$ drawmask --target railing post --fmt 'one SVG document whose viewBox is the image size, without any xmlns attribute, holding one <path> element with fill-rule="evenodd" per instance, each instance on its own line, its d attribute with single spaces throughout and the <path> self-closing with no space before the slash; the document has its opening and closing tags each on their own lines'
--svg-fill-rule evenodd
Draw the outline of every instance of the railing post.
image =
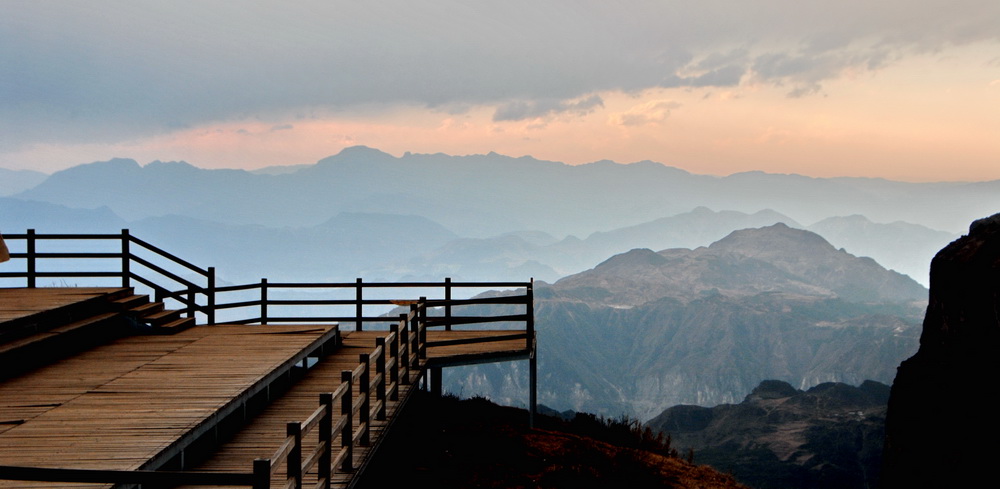
<svg viewBox="0 0 1000 489">
<path fill-rule="evenodd" d="M 301 422 L 288 422 L 286 425 L 286 436 L 290 436 L 294 438 L 293 446 L 286 460 L 286 470 L 287 478 L 294 479 L 295 483 L 293 487 L 296 489 L 302 489 L 301 454 L 302 454 L 301 429 Z"/>
<path fill-rule="evenodd" d="M 409 359 L 410 354 L 409 343 L 409 332 L 407 314 L 402 314 L 401 312 L 400 317 L 401 329 L 397 339 L 401 347 L 400 362 L 399 366 L 402 371 L 402 378 L 401 383 L 404 385 L 409 385 L 410 381 L 409 366 L 410 368 Z"/>
<path fill-rule="evenodd" d="M 380 404 L 376 417 L 377 420 L 382 421 L 386 420 L 386 413 L 387 409 L 386 402 L 386 385 L 387 379 L 385 366 L 386 362 L 387 351 L 385 337 L 376 337 L 376 348 L 381 347 L 382 351 L 376 361 L 376 376 L 381 379 L 378 383 L 376 390 L 376 399 Z"/>
<path fill-rule="evenodd" d="M 392 391 L 389 398 L 393 401 L 398 401 L 399 383 L 399 372 L 402 367 L 399 357 L 399 324 L 392 324 L 390 327 L 390 332 L 392 333 L 394 340 L 389 343 L 389 352 L 390 358 L 394 360 L 393 365 L 389 372 L 390 379 L 390 383 L 397 386 Z"/>
<path fill-rule="evenodd" d="M 207 281 L 207 290 L 206 294 L 207 298 L 207 309 L 206 313 L 207 319 L 207 324 L 215 324 L 216 288 L 216 274 L 215 267 L 208 267 L 207 270 L 208 274 Z"/>
<path fill-rule="evenodd" d="M 193 289 L 189 289 L 187 296 L 187 317 L 191 318 L 195 317 L 195 313 L 197 309 L 196 296 L 196 291 Z"/>
<path fill-rule="evenodd" d="M 363 298 L 363 291 L 362 278 L 356 278 L 356 320 L 357 318 L 356 327 L 356 331 L 361 331 L 363 328 L 363 324 L 362 320 L 363 314 L 363 308 L 362 304 Z"/>
<path fill-rule="evenodd" d="M 527 348 L 531 349 L 534 343 L 535 330 L 533 308 L 533 279 L 532 277 L 526 287 L 526 318 Z"/>
<path fill-rule="evenodd" d="M 26 245 L 27 263 L 26 262 L 27 286 L 29 288 L 36 288 L 36 244 L 35 229 L 27 229 Z"/>
<path fill-rule="evenodd" d="M 414 357 L 410 367 L 414 369 L 419 369 L 419 326 L 418 328 L 419 314 L 417 311 L 418 306 L 415 304 L 410 304 L 410 316 L 412 317 L 409 322 L 410 334 L 413 338 L 408 338 L 409 344 L 408 355 Z"/>
<path fill-rule="evenodd" d="M 427 308 L 427 297 L 420 297 L 420 302 L 421 306 L 419 310 L 418 333 L 418 342 L 419 340 L 418 355 L 418 359 L 426 359 L 426 340 Z"/>
<path fill-rule="evenodd" d="M 253 462 L 253 489 L 270 489 L 270 459 L 255 459 Z"/>
<path fill-rule="evenodd" d="M 322 489 L 329 489 L 331 482 L 332 438 L 333 397 L 331 393 L 321 393 L 319 397 L 319 402 L 324 408 L 324 413 L 318 425 L 319 433 L 319 444 L 323 447 L 323 451 L 318 462 L 317 475 L 318 480 L 323 482 L 321 486 Z"/>
<path fill-rule="evenodd" d="M 346 393 L 342 396 L 341 405 L 341 413 L 345 418 L 345 423 L 341 433 L 341 446 L 347 450 L 342 465 L 341 470 L 345 472 L 349 472 L 353 471 L 353 440 L 354 436 L 353 409 L 353 372 L 349 370 L 344 370 L 341 374 L 341 382 L 347 384 Z"/>
<path fill-rule="evenodd" d="M 529 428 L 534 428 L 535 418 L 537 411 L 537 343 L 535 337 L 533 307 L 533 278 L 531 278 L 526 288 L 526 314 L 527 346 L 529 353 Z"/>
<path fill-rule="evenodd" d="M 452 308 L 451 304 L 452 296 L 452 291 L 451 278 L 446 276 L 445 281 L 445 302 L 446 300 L 445 309 L 445 331 L 451 331 L 452 329 L 451 319 L 452 315 Z"/>
<path fill-rule="evenodd" d="M 261 278 L 261 300 L 260 304 L 261 312 L 261 316 L 260 321 L 262 325 L 268 324 L 268 280 L 265 278 Z"/>
<path fill-rule="evenodd" d="M 121 257 L 122 265 L 121 263 L 122 275 L 122 287 L 126 288 L 130 287 L 130 281 L 131 277 L 130 268 L 131 257 L 130 248 L 130 234 L 128 229 L 121 229 Z"/>
<path fill-rule="evenodd" d="M 359 420 L 359 424 L 364 426 L 360 442 L 361 447 L 370 445 L 370 387 L 370 358 L 369 354 L 359 354 L 359 360 L 364 366 L 359 383 L 360 394 L 362 397 L 362 405 Z"/>
<path fill-rule="evenodd" d="M 442 397 L 443 392 L 442 385 L 442 367 L 433 367 L 429 369 L 430 379 L 431 391 L 434 396 L 439 398 Z"/>
</svg>

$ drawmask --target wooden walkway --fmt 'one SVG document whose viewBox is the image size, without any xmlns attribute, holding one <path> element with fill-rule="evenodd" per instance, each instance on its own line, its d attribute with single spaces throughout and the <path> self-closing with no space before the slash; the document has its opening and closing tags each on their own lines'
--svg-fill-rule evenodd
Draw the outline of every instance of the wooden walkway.
<svg viewBox="0 0 1000 489">
<path fill-rule="evenodd" d="M 338 428 L 334 427 L 332 465 L 340 468 L 330 478 L 333 487 L 352 487 L 356 474 L 362 472 L 400 409 L 427 369 L 437 372 L 436 383 L 440 381 L 439 367 L 526 358 L 533 349 L 523 331 L 466 331 L 420 330 L 339 332 L 335 325 L 215 325 L 197 327 L 172 335 L 146 335 L 121 338 L 10 379 L 0 381 L 0 466 L 98 469 L 103 470 L 193 470 L 218 473 L 251 473 L 255 459 L 278 457 L 307 462 L 319 443 L 315 434 L 303 435 L 294 457 L 288 450 L 288 422 L 307 420 L 299 426 L 314 427 L 321 393 L 343 392 L 345 372 L 353 380 L 349 403 L 354 414 L 345 418 L 334 412 L 327 422 L 353 424 L 347 469 L 336 454 L 341 444 Z M 0 318 L 22 325 L 77 303 L 114 299 L 127 289 L 16 289 L 16 305 L 0 288 Z M 62 488 L 105 487 L 109 484 L 30 482 L 0 480 L 0 488 Z M 288 464 L 280 458 L 272 463 L 272 487 L 286 487 Z M 316 484 L 318 475 L 314 467 L 302 475 L 306 488 Z M 184 460 L 187 453 L 190 460 L 208 454 L 200 464 Z M 369 434 L 364 436 L 365 414 L 369 413 Z M 384 400 L 385 418 L 377 415 Z M 200 485 L 183 487 L 249 487 Z"/>
<path fill-rule="evenodd" d="M 337 332 L 332 326 L 234 326 L 200 327 L 169 336 L 137 336 L 125 338 L 0 383 L 0 465 L 44 467 L 132 470 L 164 464 L 193 442 L 199 427 L 235 408 L 266 387 L 266 381 L 302 360 L 307 352 L 335 338 Z M 49 483 L 32 483 L 0 480 L 0 487 L 78 487 L 72 484 L 59 486 Z"/>
<path fill-rule="evenodd" d="M 245 428 L 219 448 L 212 457 L 195 469 L 214 472 L 235 472 L 244 471 L 251 466 L 254 459 L 271 457 L 286 438 L 286 426 L 289 421 L 306 419 L 318 407 L 320 394 L 335 391 L 341 384 L 341 372 L 357 369 L 362 354 L 372 354 L 376 347 L 376 338 L 386 338 L 387 331 L 342 332 L 342 341 L 333 354 L 317 363 L 286 393 L 271 404 Z M 332 487 L 348 487 L 354 482 L 352 477 L 364 467 L 397 413 L 401 409 L 424 372 L 424 368 L 410 371 L 409 379 L 399 386 L 398 400 L 387 399 L 386 420 L 371 419 L 371 443 L 367 446 L 354 446 L 352 457 L 357 468 L 351 472 L 338 471 L 331 476 Z M 438 362 L 451 362 L 456 358 L 493 358 L 495 362 L 498 355 L 525 355 L 525 338 L 495 342 L 483 341 L 477 343 L 432 347 L 427 349 L 427 359 L 421 366 L 432 365 Z M 511 335 L 512 331 L 427 331 L 427 343 L 470 338 L 487 339 L 498 336 Z M 287 472 L 278 469 L 272 477 L 272 487 L 284 487 Z M 310 453 L 316 448 L 316 439 L 303 437 L 302 453 Z M 305 487 L 311 487 L 316 481 L 315 471 L 305 475 Z M 356 384 L 353 390 L 354 403 L 362 394 Z M 333 438 L 333 446 L 341 446 L 340 436 Z M 222 488 L 240 486 L 196 486 Z"/>
</svg>

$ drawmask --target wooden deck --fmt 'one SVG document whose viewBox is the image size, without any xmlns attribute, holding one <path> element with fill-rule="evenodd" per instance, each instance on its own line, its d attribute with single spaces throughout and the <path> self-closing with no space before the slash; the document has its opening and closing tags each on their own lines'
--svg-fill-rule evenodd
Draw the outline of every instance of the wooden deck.
<svg viewBox="0 0 1000 489">
<path fill-rule="evenodd" d="M 334 325 L 217 325 L 196 327 L 173 335 L 129 336 L 68 357 L 0 383 L 0 465 L 10 466 L 120 470 L 193 469 L 212 472 L 249 473 L 255 459 L 272 457 L 286 439 L 286 422 L 306 419 L 317 409 L 320 394 L 332 392 L 341 386 L 341 373 L 359 369 L 361 355 L 376 352 L 376 338 L 386 338 L 388 331 L 339 332 Z M 386 401 L 386 420 L 371 419 L 371 443 L 353 446 L 354 471 L 336 471 L 331 479 L 333 487 L 350 487 L 363 469 L 427 368 L 527 358 L 532 350 L 524 331 L 458 331 L 426 330 L 426 357 L 399 382 L 398 399 Z M 0 331 L 6 324 L 23 325 L 73 305 L 117 296 L 120 289 L 0 289 Z M 181 463 L 184 451 L 218 434 L 219 423 L 231 423 L 233 413 L 246 412 L 251 402 L 264 406 L 255 417 L 226 440 L 212 440 L 211 455 L 197 466 Z M 0 481 L 0 487 L 108 487 L 104 484 Z M 280 396 L 264 396 L 283 379 L 291 379 L 293 369 L 301 374 L 292 384 L 279 386 Z M 284 487 L 284 470 L 274 470 L 272 487 Z M 316 447 L 316 438 L 302 438 L 304 454 Z M 294 368 L 308 356 L 318 361 L 306 370 Z M 360 386 L 355 382 L 351 404 L 359 404 Z M 308 487 L 316 482 L 315 470 L 305 476 Z"/>
<path fill-rule="evenodd" d="M 270 457 L 286 438 L 285 426 L 288 421 L 305 419 L 316 409 L 320 393 L 333 392 L 341 383 L 341 371 L 356 369 L 359 363 L 359 355 L 370 353 L 375 349 L 376 339 L 388 335 L 385 331 L 342 332 L 342 341 L 336 351 L 313 367 L 283 396 L 271 404 L 245 428 L 219 448 L 212 457 L 195 469 L 216 472 L 237 472 L 247 470 L 255 458 Z M 470 344 L 455 344 L 428 348 L 427 359 L 424 365 L 432 365 L 436 362 L 452 363 L 455 358 L 476 358 L 487 357 L 524 358 L 527 354 L 524 338 L 496 342 L 482 341 Z M 337 472 L 332 477 L 332 487 L 349 487 L 355 474 L 363 469 L 397 413 L 404 405 L 423 373 L 422 369 L 411 371 L 408 383 L 401 385 L 397 401 L 387 401 L 387 419 L 383 421 L 371 420 L 372 442 L 369 446 L 355 446 L 353 456 L 359 469 L 353 473 Z M 427 331 L 428 342 L 473 338 L 484 340 L 498 335 L 509 336 L 515 331 Z M 272 487 L 283 487 L 285 473 L 280 471 L 273 476 Z M 303 439 L 303 452 L 315 449 L 315 440 Z M 307 487 L 315 482 L 315 474 L 310 474 L 312 478 L 306 477 Z M 359 388 L 355 386 L 353 397 L 359 397 Z M 333 440 L 335 446 L 340 445 L 340 437 Z M 235 486 L 196 486 L 222 488 Z"/>
<path fill-rule="evenodd" d="M 0 465 L 125 470 L 156 468 L 183 450 L 186 437 L 196 436 L 199 427 L 245 400 L 270 376 L 304 358 L 304 352 L 330 340 L 336 333 L 332 326 L 234 326 L 200 327 L 169 336 L 137 336 L 125 338 L 0 383 Z M 32 483 L 0 480 L 0 487 L 79 487 L 71 484 Z"/>
</svg>

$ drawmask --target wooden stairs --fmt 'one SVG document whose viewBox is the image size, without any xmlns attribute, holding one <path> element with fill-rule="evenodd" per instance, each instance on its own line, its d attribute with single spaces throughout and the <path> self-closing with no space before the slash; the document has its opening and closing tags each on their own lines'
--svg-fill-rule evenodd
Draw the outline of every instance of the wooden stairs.
<svg viewBox="0 0 1000 489">
<path fill-rule="evenodd" d="M 70 306 L 4 323 L 0 333 L 0 379 L 9 378 L 50 363 L 75 353 L 86 350 L 124 336 L 140 334 L 173 334 L 195 325 L 195 319 L 181 317 L 181 311 L 165 309 L 163 302 L 151 302 L 148 295 L 136 295 L 133 288 L 122 288 L 108 293 L 94 300 L 89 300 Z"/>
<path fill-rule="evenodd" d="M 133 292 L 113 301 L 116 310 L 122 313 L 143 331 L 158 334 L 173 334 L 196 325 L 193 317 L 189 318 L 181 317 L 181 311 L 165 309 L 163 302 L 151 301 L 148 295 L 138 295 Z"/>
</svg>

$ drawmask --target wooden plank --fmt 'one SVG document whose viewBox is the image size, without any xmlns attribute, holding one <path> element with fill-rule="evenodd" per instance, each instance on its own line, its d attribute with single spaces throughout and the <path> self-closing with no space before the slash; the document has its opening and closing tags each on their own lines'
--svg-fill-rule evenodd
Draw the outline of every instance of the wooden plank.
<svg viewBox="0 0 1000 489">
<path fill-rule="evenodd" d="M 125 338 L 0 384 L 0 423 L 0 465 L 127 470 L 135 470 L 207 419 L 276 367 L 330 330 L 330 326 L 225 326 L 199 327 L 171 336 L 142 336 Z M 19 487 L 9 481 L 0 481 L 0 487 Z"/>
</svg>

